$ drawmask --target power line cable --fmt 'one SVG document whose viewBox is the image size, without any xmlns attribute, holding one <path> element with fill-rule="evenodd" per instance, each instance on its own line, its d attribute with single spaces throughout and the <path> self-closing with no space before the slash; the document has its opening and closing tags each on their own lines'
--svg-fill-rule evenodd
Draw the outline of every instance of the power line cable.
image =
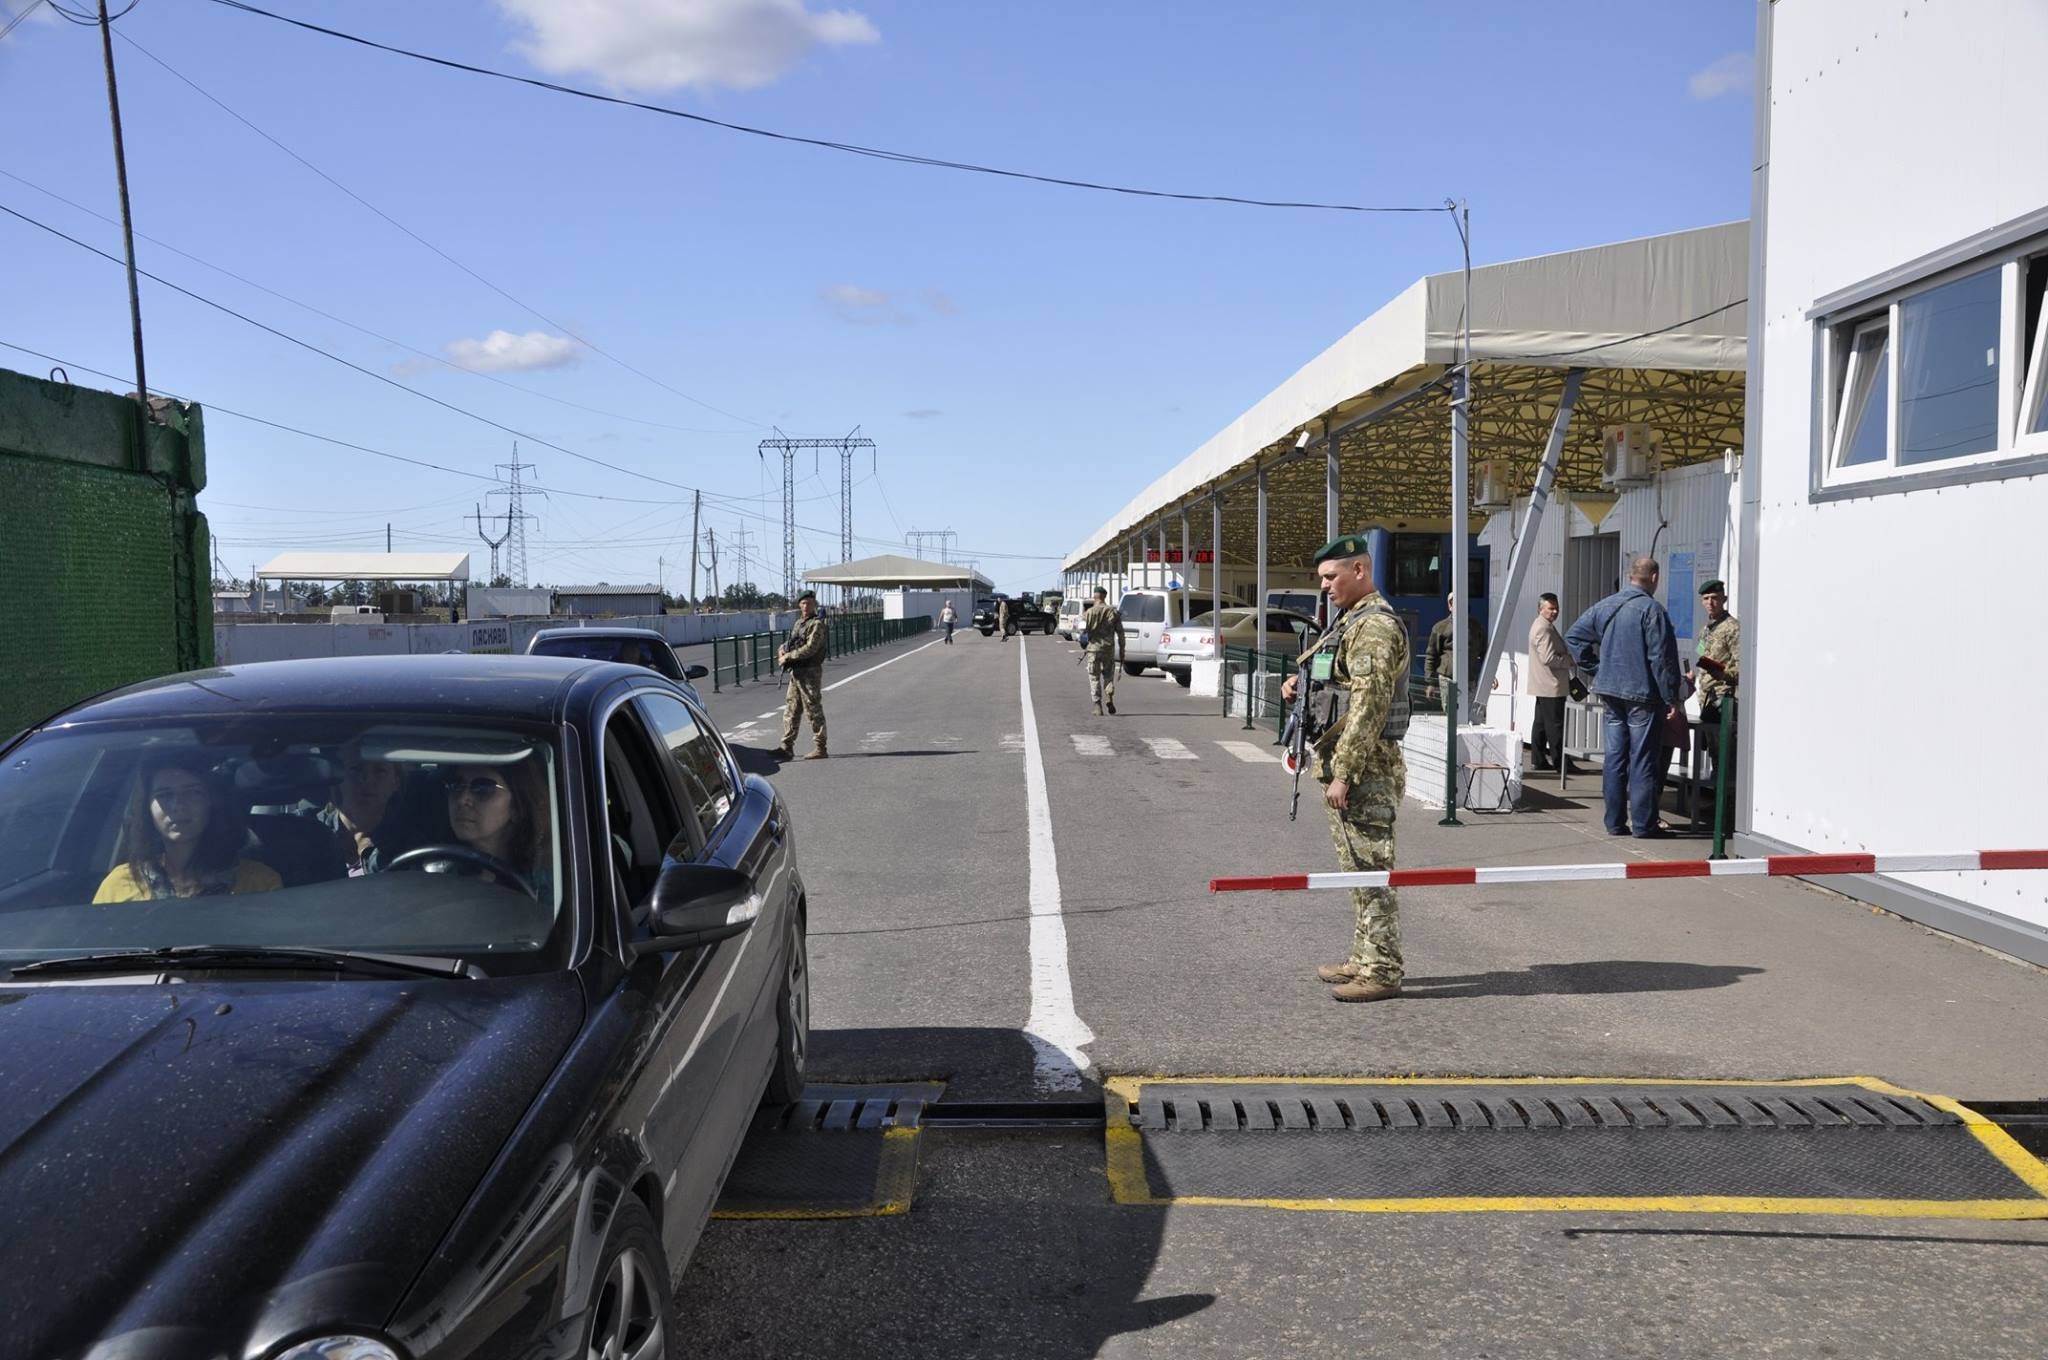
<svg viewBox="0 0 2048 1360">
<path fill-rule="evenodd" d="M 767 423 L 731 412 L 686 392 L 634 366 L 515 295 L 451 255 L 332 176 L 124 34 L 120 36 L 136 50 L 314 174 L 410 238 L 501 297 L 513 303 L 557 331 L 631 373 L 695 405 L 740 423 L 758 428 L 767 428 Z M 290 23 L 300 22 L 275 15 L 266 15 Z"/>
<path fill-rule="evenodd" d="M 427 54 L 282 15 L 236 0 L 213 0 L 224 7 L 413 60 L 597 102 L 663 115 L 743 134 L 910 165 L 986 175 L 1090 191 L 1149 198 L 1218 203 L 1267 208 L 1378 214 L 1428 214 L 1448 211 L 1444 205 L 1412 206 L 1375 206 L 1308 201 L 1270 200 L 1223 194 L 1165 191 L 1026 172 L 788 133 L 722 120 L 668 106 L 630 99 Z"/>
<path fill-rule="evenodd" d="M 37 10 L 44 0 L 30 0 L 25 8 L 8 21 L 4 27 L 0 27 L 0 40 L 4 40 L 8 36 Z"/>
<path fill-rule="evenodd" d="M 182 295 L 390 387 L 503 432 L 600 467 L 682 491 L 696 491 L 692 487 L 588 455 L 502 423 L 374 371 L 184 287 L 140 267 L 135 272 Z M 1 203 L 0 211 L 68 242 L 118 266 L 125 264 L 120 258 Z"/>
<path fill-rule="evenodd" d="M 205 411 L 241 419 L 286 433 L 392 461 L 495 485 L 502 484 L 494 477 L 395 453 L 298 427 L 209 401 L 202 404 Z M 527 483 L 524 489 L 577 499 L 637 505 L 687 506 L 691 500 L 652 502 L 644 498 L 581 491 Z M 68 371 L 72 369 L 117 383 L 128 381 L 121 376 L 1 339 L 0 347 L 33 357 Z M 765 524 L 780 524 L 779 517 L 739 508 L 754 498 L 724 496 L 704 491 L 706 505 L 716 505 L 719 511 Z M 1051 554 L 1015 554 L 963 547 L 958 551 L 996 560 L 1059 561 L 1061 557 Z M 895 542 L 855 534 L 855 542 L 882 547 L 901 547 Z M 190 404 L 191 399 L 159 386 L 154 392 Z M 831 530 L 801 524 L 797 527 L 816 534 L 830 534 Z"/>
<path fill-rule="evenodd" d="M 457 363 L 320 308 L 148 234 L 138 231 L 137 237 L 210 270 L 332 322 L 456 372 L 488 381 L 513 391 L 595 415 L 679 433 L 700 434 L 738 434 L 742 431 L 682 427 L 591 406 L 544 392 Z M 1 167 L 0 175 L 55 201 L 116 227 L 120 221 Z"/>
</svg>

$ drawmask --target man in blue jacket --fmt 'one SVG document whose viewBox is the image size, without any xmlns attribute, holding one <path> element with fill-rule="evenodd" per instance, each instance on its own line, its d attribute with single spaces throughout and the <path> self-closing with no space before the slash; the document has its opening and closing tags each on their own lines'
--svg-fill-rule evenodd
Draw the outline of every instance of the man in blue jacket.
<svg viewBox="0 0 2048 1360">
<path fill-rule="evenodd" d="M 1658 725 L 1682 701 L 1675 630 L 1668 612 L 1654 599 L 1660 569 L 1653 558 L 1644 556 L 1631 561 L 1629 585 L 1588 609 L 1571 627 L 1565 640 L 1582 673 L 1594 676 L 1591 689 L 1605 701 L 1603 775 L 1607 833 L 1653 839 L 1664 834 L 1657 829 L 1657 795 L 1662 781 L 1657 759 L 1668 755 L 1658 741 Z"/>
</svg>

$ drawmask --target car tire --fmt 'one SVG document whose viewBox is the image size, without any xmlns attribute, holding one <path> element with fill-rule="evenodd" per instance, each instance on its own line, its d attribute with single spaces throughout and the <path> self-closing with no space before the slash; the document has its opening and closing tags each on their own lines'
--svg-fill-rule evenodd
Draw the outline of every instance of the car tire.
<svg viewBox="0 0 2048 1360">
<path fill-rule="evenodd" d="M 1146 668 L 1143 664 L 1135 663 L 1124 663 L 1122 667 L 1123 671 L 1127 676 L 1136 677 L 1140 676 Z"/>
<path fill-rule="evenodd" d="M 1173 672 L 1173 678 L 1179 686 L 1184 689 L 1191 688 L 1192 675 L 1190 671 L 1183 670 Z"/>
<path fill-rule="evenodd" d="M 787 1105 L 801 1098 L 804 1088 L 809 1039 L 810 998 L 806 934 L 800 916 L 791 921 L 786 944 L 782 978 L 777 992 L 777 1015 L 778 1027 L 775 1064 L 763 1097 L 764 1105 Z"/>
<path fill-rule="evenodd" d="M 994 630 L 991 628 L 983 628 L 976 630 L 985 638 L 992 637 Z"/>
<path fill-rule="evenodd" d="M 616 1355 L 654 1360 L 677 1360 L 681 1356 L 680 1323 L 675 1294 L 657 1229 L 645 1205 L 629 1194 L 618 1207 L 606 1236 L 584 1330 L 584 1354 Z"/>
</svg>

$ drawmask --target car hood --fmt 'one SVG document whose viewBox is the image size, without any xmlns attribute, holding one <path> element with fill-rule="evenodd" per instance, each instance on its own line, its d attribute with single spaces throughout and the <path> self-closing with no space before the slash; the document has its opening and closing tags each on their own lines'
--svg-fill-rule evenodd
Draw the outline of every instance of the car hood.
<svg viewBox="0 0 2048 1360">
<path fill-rule="evenodd" d="M 233 980 L 159 984 L 45 985 L 0 989 L 0 1187 L 10 1229 L 0 1236 L 0 1350 L 32 1356 L 167 1357 L 239 1355 L 312 1325 L 380 1326 L 486 1171 L 579 1027 L 584 1007 L 577 977 L 566 973 L 477 981 Z"/>
</svg>

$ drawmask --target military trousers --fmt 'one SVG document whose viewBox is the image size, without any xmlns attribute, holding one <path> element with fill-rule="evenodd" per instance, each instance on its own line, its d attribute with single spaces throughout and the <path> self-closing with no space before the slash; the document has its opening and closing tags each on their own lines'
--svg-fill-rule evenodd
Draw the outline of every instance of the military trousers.
<svg viewBox="0 0 2048 1360">
<path fill-rule="evenodd" d="M 1086 656 L 1092 702 L 1099 707 L 1108 702 L 1113 702 L 1118 663 L 1113 649 L 1088 649 Z"/>
<path fill-rule="evenodd" d="M 821 751 L 826 749 L 827 727 L 822 698 L 822 667 L 789 670 L 780 747 L 793 751 L 803 718 L 808 718 L 812 731 L 815 748 Z"/>
<path fill-rule="evenodd" d="M 1347 873 L 1391 870 L 1395 862 L 1394 822 L 1398 795 L 1385 790 L 1373 791 L 1364 786 L 1350 788 L 1347 808 L 1342 812 L 1325 804 L 1340 868 Z M 1362 978 L 1398 987 L 1404 977 L 1397 892 L 1391 888 L 1353 889 L 1354 933 L 1350 961 Z"/>
</svg>

